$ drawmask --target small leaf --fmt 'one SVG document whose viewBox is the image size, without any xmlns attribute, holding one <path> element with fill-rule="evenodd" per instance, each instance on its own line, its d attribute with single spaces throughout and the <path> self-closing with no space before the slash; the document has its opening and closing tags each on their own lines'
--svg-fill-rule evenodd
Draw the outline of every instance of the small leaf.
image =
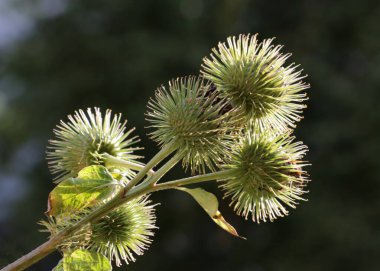
<svg viewBox="0 0 380 271">
<path fill-rule="evenodd" d="M 112 270 L 111 264 L 108 258 L 101 254 L 97 252 L 84 250 L 82 249 L 78 249 L 69 254 L 64 256 L 63 261 L 63 271 L 79 271 L 83 270 L 90 271 L 108 271 Z"/>
<path fill-rule="evenodd" d="M 53 189 L 49 195 L 48 204 L 48 209 L 45 213 L 51 216 L 55 216 L 74 212 L 86 207 L 92 206 L 111 196 L 115 192 L 117 188 L 120 188 L 119 184 L 111 175 L 105 167 L 101 166 L 89 166 L 80 171 L 77 178 L 70 178 L 60 183 Z"/>
<path fill-rule="evenodd" d="M 227 222 L 218 210 L 218 205 L 219 205 L 217 197 L 213 194 L 201 188 L 190 189 L 181 187 L 176 189 L 186 192 L 191 195 L 208 214 L 213 220 L 216 224 L 226 231 L 235 236 L 244 239 L 246 238 L 240 236 L 237 232 L 234 227 Z"/>
</svg>

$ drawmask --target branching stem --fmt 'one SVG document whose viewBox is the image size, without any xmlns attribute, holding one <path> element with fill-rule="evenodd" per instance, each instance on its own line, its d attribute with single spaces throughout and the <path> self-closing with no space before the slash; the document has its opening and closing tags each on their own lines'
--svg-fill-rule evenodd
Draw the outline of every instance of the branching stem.
<svg viewBox="0 0 380 271">
<path fill-rule="evenodd" d="M 218 172 L 201 175 L 158 184 L 157 183 L 172 167 L 182 159 L 183 155 L 182 153 L 176 153 L 173 157 L 154 173 L 139 185 L 135 186 L 151 169 L 174 151 L 173 146 L 167 146 L 154 156 L 146 165 L 126 187 L 121 193 L 105 204 L 101 206 L 75 224 L 66 228 L 54 236 L 46 242 L 19 259 L 5 267 L 0 271 L 20 271 L 25 269 L 42 259 L 54 251 L 65 239 L 88 223 L 93 222 L 107 214 L 112 210 L 133 199 L 150 193 L 162 190 L 170 189 L 186 185 L 226 178 L 231 172 L 231 170 L 226 170 Z"/>
<path fill-rule="evenodd" d="M 128 161 L 111 155 L 107 153 L 103 153 L 102 156 L 105 162 L 105 166 L 108 167 L 117 167 L 139 171 L 143 170 L 145 166 L 146 165 Z M 154 170 L 152 169 L 150 169 L 147 173 L 148 176 L 150 176 L 154 174 Z"/>
<path fill-rule="evenodd" d="M 145 166 L 126 186 L 124 190 L 124 191 L 128 191 L 144 178 L 144 177 L 152 168 L 158 164 L 167 157 L 173 152 L 175 151 L 175 148 L 173 144 L 168 144 L 161 149 Z"/>
<path fill-rule="evenodd" d="M 229 169 L 231 170 L 227 170 L 200 175 L 190 177 L 172 181 L 159 184 L 158 184 L 154 186 L 154 191 L 156 191 L 170 189 L 178 187 L 197 183 L 210 181 L 227 178 L 229 175 L 230 177 L 233 170 L 234 169 Z"/>
<path fill-rule="evenodd" d="M 147 180 L 147 185 L 149 185 L 154 186 L 168 171 L 180 161 L 183 157 L 184 156 L 180 153 L 178 153 L 175 155 L 165 164 L 153 175 L 149 178 Z"/>
</svg>

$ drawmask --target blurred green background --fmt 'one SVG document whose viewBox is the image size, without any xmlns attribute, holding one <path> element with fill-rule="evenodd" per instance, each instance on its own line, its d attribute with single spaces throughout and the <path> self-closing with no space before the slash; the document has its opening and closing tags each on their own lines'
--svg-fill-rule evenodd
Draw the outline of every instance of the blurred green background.
<svg viewBox="0 0 380 271">
<path fill-rule="evenodd" d="M 198 74 L 202 58 L 210 53 L 210 49 L 228 36 L 243 33 L 259 33 L 260 38 L 278 37 L 275 42 L 285 45 L 284 52 L 294 52 L 291 61 L 302 64 L 311 86 L 305 119 L 299 125 L 295 135 L 311 148 L 307 158 L 313 165 L 309 169 L 312 180 L 309 186 L 308 202 L 302 204 L 287 217 L 272 223 L 255 224 L 236 216 L 223 200 L 221 208 L 223 215 L 249 240 L 245 241 L 232 237 L 215 226 L 191 198 L 176 191 L 166 191 L 152 196 L 153 201 L 162 203 L 157 209 L 159 229 L 149 250 L 134 263 L 119 269 L 132 271 L 147 270 L 202 270 L 235 271 L 300 270 L 379 270 L 380 240 L 380 158 L 379 126 L 380 122 L 380 1 L 341 1 L 313 0 L 302 1 L 192 0 L 135 1 L 125 0 L 102 1 L 35 0 L 0 0 L 0 267 L 10 262 L 46 240 L 47 234 L 39 232 L 36 222 L 44 217 L 47 196 L 53 185 L 46 165 L 45 148 L 55 125 L 76 109 L 96 106 L 110 108 L 128 118 L 130 127 L 135 126 L 145 148 L 141 153 L 150 158 L 158 149 L 147 136 L 144 114 L 147 102 L 157 87 L 173 78 L 191 74 Z M 28 270 L 51 270 L 60 257 L 56 252 Z M 166 180 L 183 175 L 179 167 Z M 215 184 L 206 184 L 206 188 L 220 195 Z"/>
</svg>

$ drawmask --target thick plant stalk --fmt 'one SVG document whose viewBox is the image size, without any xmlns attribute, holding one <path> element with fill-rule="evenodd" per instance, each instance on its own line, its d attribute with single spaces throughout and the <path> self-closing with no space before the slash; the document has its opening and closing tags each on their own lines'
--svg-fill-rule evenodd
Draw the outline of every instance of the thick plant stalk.
<svg viewBox="0 0 380 271">
<path fill-rule="evenodd" d="M 23 256 L 14 262 L 1 269 L 1 271 L 16 271 L 23 270 L 27 268 L 35 263 L 39 261 L 51 253 L 55 250 L 57 245 L 61 242 L 61 238 L 52 238 L 36 248 L 27 254 Z"/>
</svg>

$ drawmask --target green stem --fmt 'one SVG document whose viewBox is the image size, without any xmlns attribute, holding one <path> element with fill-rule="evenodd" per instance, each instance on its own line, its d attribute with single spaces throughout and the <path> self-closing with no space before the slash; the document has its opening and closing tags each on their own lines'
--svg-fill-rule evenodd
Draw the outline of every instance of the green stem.
<svg viewBox="0 0 380 271">
<path fill-rule="evenodd" d="M 54 251 L 57 244 L 54 237 L 46 242 L 36 248 L 24 256 L 23 256 L 14 262 L 1 269 L 1 271 L 18 271 L 23 270 L 27 268 L 45 257 Z"/>
<path fill-rule="evenodd" d="M 20 271 L 25 269 L 42 259 L 54 251 L 58 245 L 62 243 L 65 239 L 73 233 L 81 228 L 86 224 L 96 220 L 102 217 L 115 208 L 132 199 L 152 192 L 152 188 L 150 184 L 143 184 L 133 189 L 132 188 L 155 166 L 172 153 L 175 149 L 172 144 L 168 144 L 157 153 L 139 172 L 134 179 L 130 181 L 120 194 L 102 206 L 97 209 L 77 223 L 67 228 L 66 228 L 46 242 L 35 249 L 2 269 L 0 271 Z"/>
<path fill-rule="evenodd" d="M 128 191 L 140 181 L 141 181 L 148 172 L 155 166 L 163 160 L 168 156 L 174 151 L 175 151 L 174 145 L 171 143 L 169 143 L 160 150 L 146 165 L 143 169 L 139 171 L 137 175 L 125 186 L 124 191 L 126 192 Z"/>
<path fill-rule="evenodd" d="M 146 165 L 127 161 L 123 159 L 118 158 L 107 153 L 103 153 L 105 154 L 102 154 L 102 158 L 103 158 L 105 162 L 105 166 L 108 167 L 112 166 L 117 167 L 139 171 L 143 170 Z M 148 176 L 150 176 L 154 174 L 154 170 L 152 169 L 150 169 L 147 173 Z"/>
<path fill-rule="evenodd" d="M 168 145 L 161 149 L 146 165 L 125 187 L 121 193 L 121 194 L 117 196 L 108 202 L 91 213 L 76 224 L 64 230 L 60 233 L 58 235 L 68 236 L 75 231 L 79 229 L 87 223 L 92 222 L 102 217 L 112 210 L 126 202 L 132 199 L 142 195 L 147 194 L 153 191 L 149 182 L 142 182 L 139 186 L 134 188 L 134 185 L 138 183 L 146 174 L 147 172 L 164 159 L 174 151 L 173 145 Z M 166 173 L 167 169 L 164 173 L 161 168 L 150 177 L 154 178 L 156 174 L 158 175 Z M 164 165 L 165 168 L 173 158 L 168 161 L 168 163 Z M 173 156 L 176 157 L 177 155 Z"/>
<path fill-rule="evenodd" d="M 130 200 L 145 194 L 152 192 L 152 189 L 132 189 L 122 196 L 122 193 L 94 211 L 77 223 L 63 230 L 46 242 L 24 256 L 20 258 L 14 262 L 1 269 L 1 271 L 20 271 L 25 269 L 37 262 L 51 253 L 69 236 L 73 233 L 81 228 L 88 223 L 95 221 L 105 215 L 110 211 L 124 203 Z"/>
<path fill-rule="evenodd" d="M 147 184 L 152 186 L 156 184 L 168 171 L 180 161 L 183 157 L 184 156 L 180 153 L 178 153 L 175 155 L 157 171 L 154 175 L 147 179 Z"/>
<path fill-rule="evenodd" d="M 108 213 L 112 210 L 133 199 L 156 191 L 168 189 L 190 184 L 220 179 L 228 177 L 232 170 L 227 170 L 219 172 L 206 174 L 177 180 L 160 184 L 156 184 L 158 180 L 178 162 L 182 158 L 182 154 L 176 154 L 156 172 L 153 175 L 137 186 L 131 185 L 129 189 L 122 190 L 120 194 L 85 217 L 77 223 L 63 230 L 46 242 L 27 254 L 2 269 L 1 271 L 20 271 L 25 269 L 37 262 L 54 251 L 65 239 L 88 223 L 95 221 Z M 161 150 L 136 176 L 131 182 L 137 184 L 146 174 L 151 168 L 157 164 L 175 150 L 169 145 L 168 147 Z"/>
<path fill-rule="evenodd" d="M 177 180 L 163 183 L 155 185 L 154 188 L 154 192 L 162 190 L 170 189 L 178 187 L 202 182 L 211 181 L 215 180 L 228 178 L 234 170 L 230 169 L 231 170 L 226 170 L 212 173 L 194 176 Z"/>
</svg>

